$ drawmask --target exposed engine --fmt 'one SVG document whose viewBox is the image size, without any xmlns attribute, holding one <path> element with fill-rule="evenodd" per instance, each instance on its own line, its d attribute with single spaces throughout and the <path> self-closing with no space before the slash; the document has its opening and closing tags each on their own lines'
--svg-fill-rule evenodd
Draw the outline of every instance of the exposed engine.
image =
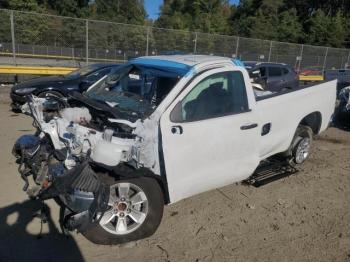
<svg viewBox="0 0 350 262">
<path fill-rule="evenodd" d="M 155 152 L 156 145 L 150 146 L 152 137 L 144 128 L 144 123 L 140 120 L 133 122 L 121 119 L 110 118 L 104 114 L 94 114 L 85 106 L 66 108 L 58 101 L 43 98 L 29 97 L 22 110 L 32 115 L 37 131 L 36 135 L 25 135 L 19 138 L 14 145 L 13 152 L 17 159 L 21 176 L 25 182 L 23 189 L 32 198 L 46 199 L 58 197 L 66 209 L 65 213 L 64 226 L 69 229 L 84 230 L 87 224 L 98 219 L 104 211 L 107 205 L 108 193 L 108 188 L 101 183 L 97 170 L 102 169 L 106 171 L 116 169 L 122 164 L 135 168 L 147 167 L 156 171 L 155 157 L 151 158 L 149 152 Z M 147 151 L 147 159 L 143 158 L 145 149 Z"/>
</svg>

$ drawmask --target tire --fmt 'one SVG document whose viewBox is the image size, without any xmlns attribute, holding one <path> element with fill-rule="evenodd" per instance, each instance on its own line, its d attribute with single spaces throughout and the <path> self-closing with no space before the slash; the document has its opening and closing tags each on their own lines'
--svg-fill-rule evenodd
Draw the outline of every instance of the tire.
<svg viewBox="0 0 350 262">
<path fill-rule="evenodd" d="M 101 175 L 101 180 L 110 187 L 111 192 L 116 192 L 116 199 L 120 200 L 119 192 L 125 191 L 126 184 L 129 184 L 129 191 L 136 191 L 136 193 L 132 192 L 130 194 L 130 199 L 126 199 L 125 202 L 113 202 L 110 192 L 110 201 L 109 205 L 114 204 L 105 212 L 97 225 L 82 233 L 87 239 L 96 244 L 107 245 L 111 245 L 120 244 L 145 238 L 152 235 L 158 227 L 161 221 L 163 215 L 164 201 L 164 197 L 161 189 L 158 183 L 155 179 L 144 177 L 121 180 L 116 181 L 115 179 L 107 175 Z M 125 204 L 137 194 L 140 195 L 143 203 L 138 205 Z M 139 222 L 141 223 L 136 223 L 131 217 L 140 217 Z M 117 226 L 119 221 L 127 221 L 122 223 L 124 226 Z M 143 207 L 138 209 L 139 213 L 135 213 L 136 207 Z M 144 213 L 145 217 L 141 216 L 140 213 Z M 121 219 L 121 215 L 123 212 L 123 219 Z M 127 229 L 131 229 L 125 231 L 125 224 Z M 144 201 L 144 197 L 146 197 L 146 201 Z M 142 195 L 141 190 L 144 195 Z"/>
<path fill-rule="evenodd" d="M 290 164 L 295 165 L 300 165 L 304 163 L 309 156 L 310 152 L 310 148 L 312 143 L 313 137 L 313 132 L 311 128 L 307 126 L 304 126 L 300 125 L 297 129 L 291 144 L 290 148 L 283 154 L 286 159 Z"/>
</svg>

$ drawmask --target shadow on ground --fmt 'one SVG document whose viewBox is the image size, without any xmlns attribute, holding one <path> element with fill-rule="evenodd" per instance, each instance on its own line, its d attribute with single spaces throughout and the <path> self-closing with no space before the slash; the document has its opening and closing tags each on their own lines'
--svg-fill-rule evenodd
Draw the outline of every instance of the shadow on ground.
<svg viewBox="0 0 350 262">
<path fill-rule="evenodd" d="M 51 217 L 49 207 L 45 204 L 46 214 L 46 222 L 42 226 L 46 229 L 42 235 L 39 236 L 41 219 L 34 215 L 39 213 L 43 206 L 40 202 L 32 200 L 28 200 L 21 203 L 17 203 L 0 209 L 0 261 L 56 261 L 72 261 L 77 262 L 84 261 L 78 246 L 72 237 L 63 235 L 54 224 Z M 37 223 L 38 232 L 33 234 L 28 232 L 28 225 L 33 221 Z"/>
</svg>

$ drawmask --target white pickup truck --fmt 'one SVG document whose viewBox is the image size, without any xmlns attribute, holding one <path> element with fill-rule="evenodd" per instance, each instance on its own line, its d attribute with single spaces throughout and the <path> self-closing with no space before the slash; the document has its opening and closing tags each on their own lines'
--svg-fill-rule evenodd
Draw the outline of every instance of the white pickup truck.
<svg viewBox="0 0 350 262">
<path fill-rule="evenodd" d="M 23 110 L 31 113 L 39 130 L 36 135 L 26 135 L 19 138 L 14 147 L 13 154 L 21 160 L 20 173 L 26 182 L 25 189 L 31 197 L 43 199 L 58 198 L 64 213 L 63 226 L 71 230 L 76 229 L 91 241 L 100 244 L 117 244 L 146 237 L 154 233 L 161 221 L 164 204 L 170 204 L 199 193 L 248 179 L 264 159 L 277 155 L 290 163 L 302 164 L 308 156 L 313 135 L 319 134 L 327 128 L 334 111 L 336 96 L 336 80 L 294 91 L 278 93 L 255 91 L 244 67 L 235 64 L 231 59 L 211 56 L 185 55 L 146 57 L 134 59 L 90 87 L 86 94 L 74 94 L 66 101 L 54 96 L 43 98 L 30 97 Z M 28 180 L 30 174 L 33 181 Z"/>
</svg>

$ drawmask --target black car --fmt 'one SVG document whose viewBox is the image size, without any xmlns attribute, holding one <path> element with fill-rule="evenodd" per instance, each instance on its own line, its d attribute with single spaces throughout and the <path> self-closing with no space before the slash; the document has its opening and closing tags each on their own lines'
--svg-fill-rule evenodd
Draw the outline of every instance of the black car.
<svg viewBox="0 0 350 262">
<path fill-rule="evenodd" d="M 350 69 L 332 69 L 330 70 L 325 70 L 324 74 L 324 78 L 326 81 L 330 81 L 336 79 L 337 79 L 337 94 L 339 94 L 343 88 L 350 86 Z"/>
<path fill-rule="evenodd" d="M 338 97 L 338 104 L 336 108 L 334 117 L 333 121 L 336 126 L 350 128 L 350 86 L 349 86 L 340 90 Z"/>
<path fill-rule="evenodd" d="M 287 64 L 280 63 L 258 62 L 244 62 L 244 66 L 248 71 L 251 78 L 257 83 L 261 84 L 264 89 L 273 92 L 280 92 L 286 90 L 291 90 L 295 89 L 299 87 L 299 83 L 298 76 L 291 66 L 290 68 Z"/>
<path fill-rule="evenodd" d="M 56 76 L 42 77 L 14 85 L 11 90 L 11 95 L 12 102 L 11 106 L 14 111 L 19 111 L 21 105 L 26 102 L 26 96 L 30 94 L 40 97 L 44 97 L 48 94 L 52 94 L 56 96 L 63 97 L 74 91 L 83 92 L 90 86 L 104 76 L 110 73 L 120 65 L 113 64 L 91 64 L 91 65 L 84 67 L 63 76 Z"/>
</svg>

